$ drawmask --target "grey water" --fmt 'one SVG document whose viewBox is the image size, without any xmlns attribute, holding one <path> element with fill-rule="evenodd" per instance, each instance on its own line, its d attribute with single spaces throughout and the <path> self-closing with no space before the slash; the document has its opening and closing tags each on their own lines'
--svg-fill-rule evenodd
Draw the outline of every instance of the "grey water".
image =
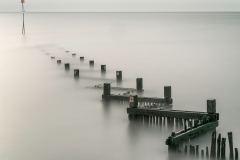
<svg viewBox="0 0 240 160">
<path fill-rule="evenodd" d="M 0 13 L 0 20 L 0 125 L 0 159 L 13 160 L 47 160 L 84 159 L 115 160 L 132 159 L 145 160 L 170 159 L 165 141 L 173 130 L 164 127 L 130 124 L 126 111 L 127 105 L 115 103 L 106 104 L 101 101 L 102 89 L 92 88 L 98 84 L 114 81 L 117 69 L 123 71 L 123 81 L 120 85 L 112 82 L 112 86 L 120 86 L 130 88 L 136 88 L 136 78 L 143 77 L 144 96 L 155 97 L 163 97 L 163 88 L 166 84 L 172 86 L 173 109 L 197 111 L 206 111 L 206 99 L 215 98 L 217 102 L 217 111 L 220 115 L 219 126 L 216 133 L 222 133 L 222 137 L 227 137 L 227 132 L 233 131 L 234 147 L 240 148 L 240 107 L 239 103 L 240 91 L 240 44 L 240 13 L 25 13 L 25 19 L 26 35 L 21 35 L 22 19 L 22 13 Z M 201 150 L 210 145 L 211 132 L 190 142 L 194 145 L 199 144 Z M 100 74 L 100 64 L 106 64 L 107 72 L 105 76 Z M 73 79 L 73 69 L 80 69 L 80 79 Z M 64 63 L 70 63 L 70 71 L 64 71 Z M 95 60 L 94 68 L 89 68 L 89 60 Z M 85 56 L 84 62 L 80 62 L 79 56 Z M 126 91 L 115 91 L 111 93 L 122 94 Z M 62 65 L 57 65 L 57 59 L 62 60 Z M 71 53 L 77 53 L 74 58 Z M 64 52 L 69 49 L 69 53 Z M 55 59 L 50 58 L 55 55 Z"/>
</svg>

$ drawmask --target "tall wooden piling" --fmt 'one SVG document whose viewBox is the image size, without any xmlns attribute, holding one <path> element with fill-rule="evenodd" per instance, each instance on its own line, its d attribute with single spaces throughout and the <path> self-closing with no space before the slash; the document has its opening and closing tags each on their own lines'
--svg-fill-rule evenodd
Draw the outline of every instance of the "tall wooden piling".
<svg viewBox="0 0 240 160">
<path fill-rule="evenodd" d="M 210 114 L 215 114 L 216 112 L 216 100 L 214 99 L 208 99 L 207 102 L 207 112 Z"/>
<path fill-rule="evenodd" d="M 101 65 L 101 72 L 104 73 L 106 72 L 106 65 Z"/>
<path fill-rule="evenodd" d="M 80 61 L 84 61 L 84 57 L 80 57 Z"/>
<path fill-rule="evenodd" d="M 235 148 L 235 160 L 238 160 L 238 148 Z"/>
<path fill-rule="evenodd" d="M 199 145 L 196 145 L 196 157 L 199 157 Z"/>
<path fill-rule="evenodd" d="M 143 79 L 141 78 L 137 78 L 136 81 L 136 88 L 138 91 L 142 91 L 143 89 Z"/>
<path fill-rule="evenodd" d="M 116 79 L 118 82 L 122 81 L 122 71 L 116 71 Z"/>
<path fill-rule="evenodd" d="M 79 69 L 74 69 L 74 77 L 77 77 L 75 78 L 79 77 Z"/>
<path fill-rule="evenodd" d="M 65 68 L 66 70 L 70 69 L 70 64 L 69 63 L 65 63 Z"/>
<path fill-rule="evenodd" d="M 109 83 L 104 83 L 103 94 L 106 95 L 110 95 L 111 93 L 111 84 Z"/>
<path fill-rule="evenodd" d="M 212 159 L 216 158 L 216 131 L 213 131 L 212 134 L 211 148 L 211 151 L 210 156 Z"/>
<path fill-rule="evenodd" d="M 219 134 L 217 140 L 217 159 L 220 159 L 221 147 L 221 134 Z"/>
<path fill-rule="evenodd" d="M 94 65 L 94 60 L 90 60 L 89 63 L 90 67 L 93 67 Z"/>
<path fill-rule="evenodd" d="M 209 157 L 209 153 L 208 146 L 206 146 L 206 159 L 210 158 Z"/>
<path fill-rule="evenodd" d="M 164 86 L 164 95 L 165 103 L 166 105 L 171 104 L 172 104 L 171 99 L 171 86 Z"/>
<path fill-rule="evenodd" d="M 225 160 L 226 158 L 225 154 L 226 148 L 226 138 L 222 138 L 221 151 L 221 160 Z"/>
<path fill-rule="evenodd" d="M 201 150 L 201 158 L 204 158 L 204 150 Z"/>
<path fill-rule="evenodd" d="M 232 132 L 228 132 L 229 148 L 230 152 L 229 151 L 230 155 L 230 160 L 233 160 L 234 156 L 233 149 L 233 139 Z"/>
</svg>

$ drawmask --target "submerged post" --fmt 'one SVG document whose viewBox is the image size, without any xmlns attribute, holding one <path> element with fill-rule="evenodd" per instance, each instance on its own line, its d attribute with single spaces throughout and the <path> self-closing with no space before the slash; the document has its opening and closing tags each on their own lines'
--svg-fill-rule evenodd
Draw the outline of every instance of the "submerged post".
<svg viewBox="0 0 240 160">
<path fill-rule="evenodd" d="M 66 70 L 70 69 L 70 64 L 69 63 L 65 63 L 65 68 Z"/>
<path fill-rule="evenodd" d="M 209 153 L 208 146 L 206 146 L 206 159 L 210 158 L 209 157 Z"/>
<path fill-rule="evenodd" d="M 89 63 L 90 67 L 93 67 L 94 65 L 94 60 L 90 60 Z"/>
<path fill-rule="evenodd" d="M 226 145 L 225 141 L 226 143 L 226 138 L 222 138 L 221 151 L 221 160 L 225 160 L 226 158 L 225 153 L 226 149 Z"/>
<path fill-rule="evenodd" d="M 74 69 L 74 77 L 79 77 L 79 69 Z"/>
<path fill-rule="evenodd" d="M 101 65 L 101 72 L 104 73 L 106 72 L 106 65 Z"/>
<path fill-rule="evenodd" d="M 171 86 L 164 86 L 164 95 L 165 103 L 166 105 L 171 104 L 172 104 L 171 93 Z"/>
<path fill-rule="evenodd" d="M 217 140 L 217 159 L 220 159 L 221 143 L 221 134 L 219 134 Z"/>
<path fill-rule="evenodd" d="M 137 78 L 136 81 L 136 88 L 138 91 L 142 91 L 143 89 L 143 79 L 141 78 Z"/>
<path fill-rule="evenodd" d="M 116 71 L 116 79 L 118 82 L 122 81 L 122 71 Z"/>
<path fill-rule="evenodd" d="M 80 57 L 80 61 L 84 61 L 84 57 Z"/>
<path fill-rule="evenodd" d="M 234 156 L 233 149 L 233 139 L 232 132 L 228 132 L 229 148 L 230 150 L 230 160 L 233 160 Z"/>
<path fill-rule="evenodd" d="M 104 83 L 103 94 L 104 95 L 110 95 L 111 93 L 111 84 L 109 83 Z"/>
<path fill-rule="evenodd" d="M 61 60 L 57 60 L 57 64 L 61 64 Z"/>
<path fill-rule="evenodd" d="M 238 160 L 238 148 L 235 148 L 235 160 Z"/>
<path fill-rule="evenodd" d="M 210 156 L 212 159 L 216 158 L 216 131 L 213 131 L 212 134 L 211 148 L 211 151 Z"/>
<path fill-rule="evenodd" d="M 55 59 L 55 57 L 51 57 L 51 59 Z"/>
<path fill-rule="evenodd" d="M 76 53 L 73 53 L 72 56 L 76 56 Z"/>
</svg>

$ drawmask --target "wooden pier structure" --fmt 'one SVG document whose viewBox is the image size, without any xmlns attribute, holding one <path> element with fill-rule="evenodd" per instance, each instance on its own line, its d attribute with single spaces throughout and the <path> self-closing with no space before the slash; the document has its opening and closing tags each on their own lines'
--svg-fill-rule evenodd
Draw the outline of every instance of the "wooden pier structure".
<svg viewBox="0 0 240 160">
<path fill-rule="evenodd" d="M 173 101 L 171 97 L 171 86 L 165 86 L 164 89 L 164 98 L 150 97 L 138 97 L 138 101 L 139 105 L 144 104 L 148 105 L 155 104 L 158 106 L 163 105 L 161 104 L 169 105 L 173 103 Z M 106 101 L 112 101 L 127 102 L 128 104 L 130 95 L 117 95 L 111 94 L 111 84 L 109 83 L 104 83 L 103 90 L 102 99 Z M 141 80 L 140 82 L 142 82 Z"/>
</svg>

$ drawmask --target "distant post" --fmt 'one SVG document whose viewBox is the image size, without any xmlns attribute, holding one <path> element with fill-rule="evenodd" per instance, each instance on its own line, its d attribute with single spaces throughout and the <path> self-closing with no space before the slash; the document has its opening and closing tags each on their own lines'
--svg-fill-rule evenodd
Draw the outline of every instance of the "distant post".
<svg viewBox="0 0 240 160">
<path fill-rule="evenodd" d="M 116 71 L 116 79 L 118 82 L 122 81 L 122 71 Z"/>
<path fill-rule="evenodd" d="M 172 103 L 171 100 L 172 102 L 171 97 L 171 86 L 164 86 L 164 94 L 165 104 L 167 104 L 167 105 Z"/>
<path fill-rule="evenodd" d="M 79 69 L 74 69 L 74 77 L 79 77 Z"/>
<path fill-rule="evenodd" d="M 137 78 L 136 81 L 136 88 L 138 91 L 142 91 L 143 89 L 143 79 L 141 78 Z"/>
<path fill-rule="evenodd" d="M 129 104 L 130 108 L 137 108 L 138 106 L 138 96 L 136 95 L 132 96 L 130 96 L 129 99 Z"/>
<path fill-rule="evenodd" d="M 109 83 L 104 83 L 103 94 L 106 95 L 110 95 L 111 93 L 111 84 Z"/>
<path fill-rule="evenodd" d="M 84 61 L 84 57 L 80 57 L 80 61 Z"/>
<path fill-rule="evenodd" d="M 91 68 L 92 67 L 94 66 L 94 60 L 90 60 L 89 63 Z"/>
<path fill-rule="evenodd" d="M 22 34 L 25 34 L 25 30 L 24 19 L 24 12 L 25 14 L 24 6 L 25 0 L 21 0 L 22 6 L 23 20 Z"/>
<path fill-rule="evenodd" d="M 101 72 L 104 73 L 106 72 L 106 65 L 101 65 Z"/>
<path fill-rule="evenodd" d="M 65 68 L 66 70 L 70 69 L 70 64 L 69 63 L 65 63 Z"/>
</svg>

